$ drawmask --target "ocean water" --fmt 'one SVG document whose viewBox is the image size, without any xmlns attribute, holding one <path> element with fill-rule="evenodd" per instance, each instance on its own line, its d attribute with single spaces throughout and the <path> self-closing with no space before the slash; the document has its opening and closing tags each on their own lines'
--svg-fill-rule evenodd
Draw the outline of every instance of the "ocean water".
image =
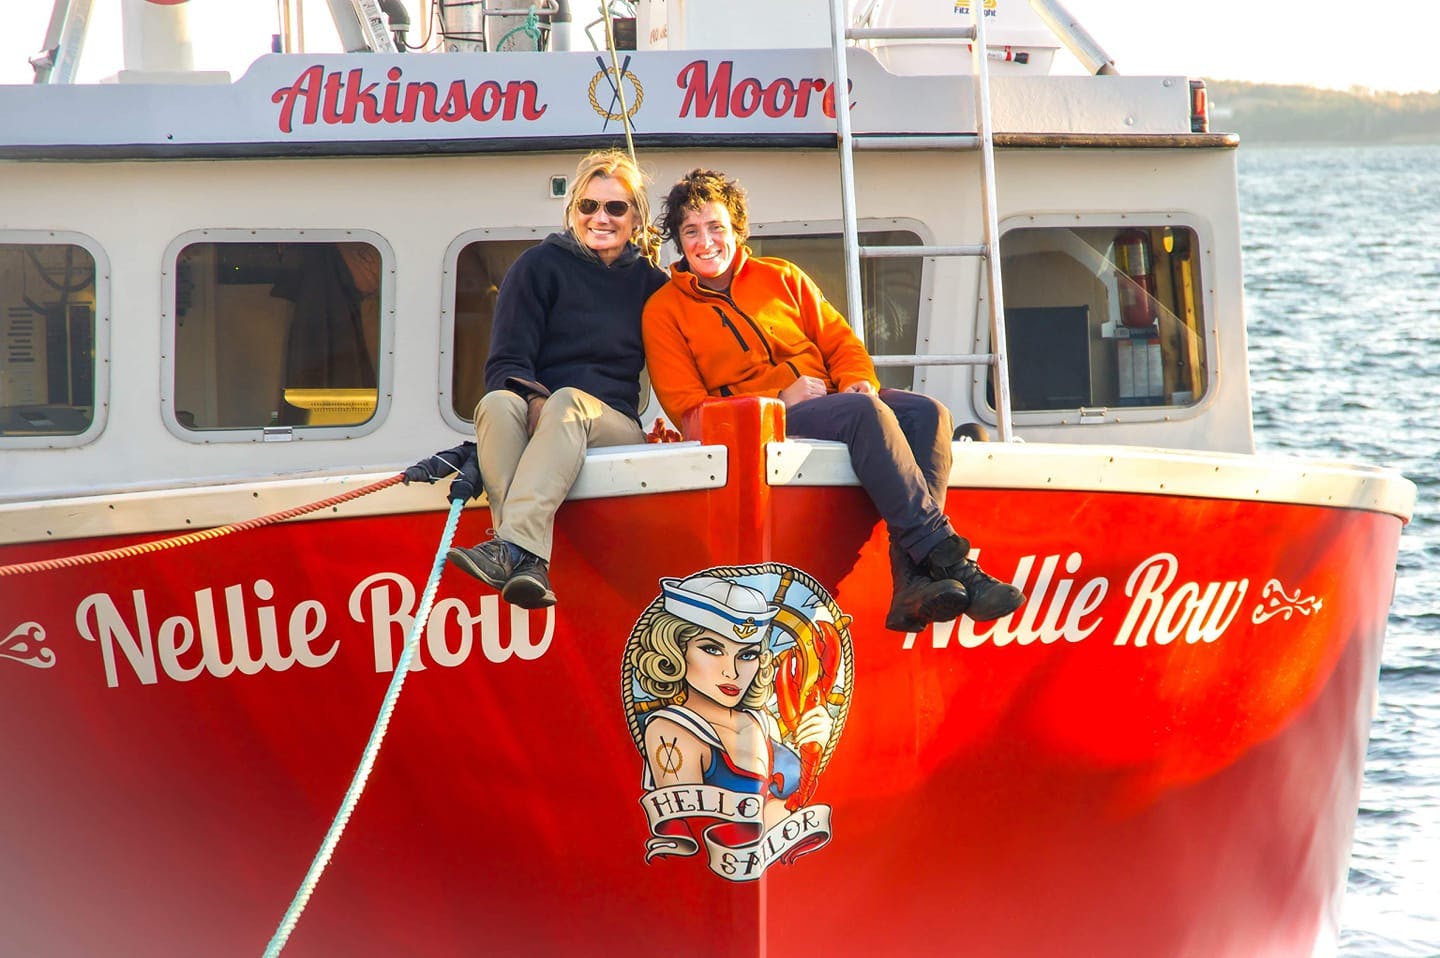
<svg viewBox="0 0 1440 958">
<path fill-rule="evenodd" d="M 1380 682 L 1380 699 L 1371 734 L 1345 905 L 1341 954 L 1349 958 L 1440 957 L 1440 575 L 1440 176 L 1440 144 L 1366 147 L 1241 147 L 1238 163 L 1257 448 L 1261 451 L 1355 459 L 1399 470 L 1419 487 L 1415 514 L 1402 539 Z"/>
</svg>

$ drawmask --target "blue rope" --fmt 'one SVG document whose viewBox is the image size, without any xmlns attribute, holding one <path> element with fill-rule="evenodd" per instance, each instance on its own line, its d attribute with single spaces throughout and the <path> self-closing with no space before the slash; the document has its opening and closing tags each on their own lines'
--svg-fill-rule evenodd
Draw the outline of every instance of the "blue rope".
<svg viewBox="0 0 1440 958">
<path fill-rule="evenodd" d="M 334 851 L 365 786 L 388 728 L 393 711 L 431 609 L 448 550 L 455 534 L 464 501 L 460 499 L 452 503 L 430 575 L 411 629 L 394 671 L 375 724 L 351 783 L 339 810 L 296 895 L 265 951 L 264 958 L 277 958 L 295 927 Z"/>
</svg>

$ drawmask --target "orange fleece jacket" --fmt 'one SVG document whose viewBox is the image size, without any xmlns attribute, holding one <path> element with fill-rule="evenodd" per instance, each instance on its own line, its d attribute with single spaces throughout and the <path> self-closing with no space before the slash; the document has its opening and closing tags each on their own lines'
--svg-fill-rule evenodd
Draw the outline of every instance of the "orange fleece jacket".
<svg viewBox="0 0 1440 958">
<path fill-rule="evenodd" d="M 827 302 L 814 281 L 797 266 L 784 259 L 752 256 L 746 246 L 737 251 L 730 289 L 724 293 L 702 288 L 694 274 L 672 265 L 670 281 L 648 299 L 643 314 L 643 332 L 648 371 L 660 403 L 672 422 L 681 426 L 684 416 L 707 397 L 750 395 L 774 397 L 804 374 L 823 379 L 832 393 L 864 380 L 880 389 L 870 357 L 841 315 Z"/>
</svg>

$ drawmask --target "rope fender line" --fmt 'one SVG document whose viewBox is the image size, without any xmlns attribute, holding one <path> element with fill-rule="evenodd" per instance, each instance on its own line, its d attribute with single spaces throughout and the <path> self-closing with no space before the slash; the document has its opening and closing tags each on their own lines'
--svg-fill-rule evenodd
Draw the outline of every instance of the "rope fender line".
<svg viewBox="0 0 1440 958">
<path fill-rule="evenodd" d="M 228 524 L 201 531 L 119 548 L 31 562 L 0 566 L 0 577 L 59 570 L 141 555 L 176 547 L 195 544 L 238 532 L 249 531 L 337 505 L 385 489 L 402 481 L 405 474 L 399 473 L 363 487 L 311 503 L 237 523 Z"/>
<path fill-rule="evenodd" d="M 367 783 L 387 731 L 397 701 L 427 623 L 449 548 L 455 534 L 464 504 L 463 498 L 452 501 L 426 586 L 401 654 L 398 660 L 371 733 L 349 787 L 325 837 L 292 901 L 264 953 L 264 958 L 277 958 L 288 941 L 334 852 Z"/>
</svg>

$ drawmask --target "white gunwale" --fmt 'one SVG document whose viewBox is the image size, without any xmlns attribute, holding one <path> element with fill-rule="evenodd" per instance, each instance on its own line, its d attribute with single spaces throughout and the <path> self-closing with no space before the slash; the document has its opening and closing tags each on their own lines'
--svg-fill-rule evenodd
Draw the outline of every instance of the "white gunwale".
<svg viewBox="0 0 1440 958">
<path fill-rule="evenodd" d="M 1113 446 L 1073 446 L 1043 443 L 955 443 L 950 488 L 1090 492 L 1247 501 L 1381 512 L 1408 522 L 1415 504 L 1415 486 L 1392 470 L 1349 463 L 1280 457 Z M 394 472 L 365 472 L 321 476 L 159 488 L 110 494 L 0 504 L 0 545 L 134 534 L 200 530 L 286 510 L 334 496 L 386 478 Z M 729 476 L 726 447 L 688 443 L 616 447 L 591 451 L 570 498 L 577 500 L 723 488 Z M 852 486 L 858 484 L 842 443 L 793 440 L 766 444 L 766 478 L 771 486 Z M 434 485 L 396 486 L 292 521 L 391 515 L 444 510 L 448 479 Z"/>
</svg>

